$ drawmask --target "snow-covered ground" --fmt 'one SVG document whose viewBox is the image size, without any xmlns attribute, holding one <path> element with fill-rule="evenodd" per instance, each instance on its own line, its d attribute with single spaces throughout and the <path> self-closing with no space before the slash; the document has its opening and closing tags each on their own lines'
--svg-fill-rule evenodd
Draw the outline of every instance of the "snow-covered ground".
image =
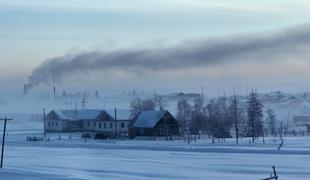
<svg viewBox="0 0 310 180">
<path fill-rule="evenodd" d="M 190 144 L 183 140 L 166 141 L 126 140 L 87 140 L 86 142 L 77 134 L 71 134 L 72 138 L 69 140 L 69 134 L 62 134 L 62 139 L 58 140 L 58 134 L 48 134 L 50 141 L 26 142 L 26 136 L 42 136 L 40 128 L 42 124 L 37 118 L 29 115 L 15 115 L 15 120 L 8 123 L 8 133 L 5 150 L 4 168 L 0 170 L 0 180 L 23 179 L 117 179 L 236 179 L 261 179 L 267 177 L 271 174 L 273 165 L 275 166 L 281 180 L 310 179 L 310 137 L 285 137 L 283 147 L 278 152 L 279 139 L 268 138 L 264 145 L 261 139 L 254 144 L 249 144 L 247 139 L 242 139 L 240 144 L 236 145 L 234 139 L 228 139 L 224 144 L 216 141 L 214 145 L 211 140 L 206 137 Z"/>
</svg>

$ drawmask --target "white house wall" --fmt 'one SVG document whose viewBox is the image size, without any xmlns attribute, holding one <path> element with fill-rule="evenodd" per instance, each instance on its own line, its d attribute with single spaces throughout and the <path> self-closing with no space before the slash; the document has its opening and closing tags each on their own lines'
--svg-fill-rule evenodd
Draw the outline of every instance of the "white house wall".
<svg viewBox="0 0 310 180">
<path fill-rule="evenodd" d="M 45 127 L 46 130 L 49 131 L 63 131 L 61 130 L 66 129 L 67 125 L 66 121 L 52 120 L 46 120 Z"/>
<path fill-rule="evenodd" d="M 87 131 L 91 131 L 107 133 L 114 133 L 115 131 L 115 121 L 95 121 L 89 120 L 83 122 L 83 130 Z M 118 134 L 121 133 L 126 133 L 128 132 L 128 128 L 127 127 L 129 123 L 129 121 L 122 121 L 118 120 L 117 123 L 117 130 Z"/>
</svg>

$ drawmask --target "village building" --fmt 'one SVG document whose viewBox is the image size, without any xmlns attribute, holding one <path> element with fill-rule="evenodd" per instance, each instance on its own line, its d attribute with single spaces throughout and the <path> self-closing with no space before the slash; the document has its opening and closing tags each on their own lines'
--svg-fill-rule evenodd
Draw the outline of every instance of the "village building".
<svg viewBox="0 0 310 180">
<path fill-rule="evenodd" d="M 116 123 L 117 123 L 116 127 L 116 131 L 118 136 L 128 136 L 128 126 L 132 119 L 130 110 L 126 109 L 117 109 L 115 115 L 115 110 L 106 110 L 106 111 L 109 115 L 113 117 L 113 119 L 116 119 Z M 116 118 L 115 116 L 116 114 Z"/>
<path fill-rule="evenodd" d="M 310 115 L 297 115 L 299 116 L 294 116 L 293 121 L 294 122 L 296 126 L 303 127 L 305 127 L 308 134 L 310 134 Z"/>
<path fill-rule="evenodd" d="M 116 135 L 120 136 L 124 136 L 128 134 L 128 129 L 127 127 L 130 121 L 129 117 L 131 112 L 128 110 L 116 110 L 116 121 L 115 118 L 115 110 L 111 111 L 99 110 L 53 110 L 46 115 L 45 122 L 45 128 L 46 132 L 82 132 L 99 133 L 104 134 L 108 136 Z"/>
<path fill-rule="evenodd" d="M 128 126 L 129 130 L 129 138 L 133 138 L 137 136 L 168 136 L 179 135 L 179 125 L 177 121 L 173 115 L 172 115 L 167 111 L 142 111 L 130 122 Z"/>
</svg>

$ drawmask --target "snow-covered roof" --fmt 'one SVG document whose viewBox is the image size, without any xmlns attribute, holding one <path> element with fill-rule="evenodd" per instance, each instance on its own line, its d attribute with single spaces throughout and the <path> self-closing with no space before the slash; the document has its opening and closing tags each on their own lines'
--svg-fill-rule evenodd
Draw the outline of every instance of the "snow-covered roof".
<svg viewBox="0 0 310 180">
<path fill-rule="evenodd" d="M 78 120 L 93 120 L 97 118 L 102 112 L 105 112 L 102 110 L 53 110 L 59 118 L 73 121 Z"/>
<path fill-rule="evenodd" d="M 167 111 L 144 111 L 140 113 L 129 126 L 132 127 L 148 128 L 152 128 L 160 121 Z"/>
<path fill-rule="evenodd" d="M 88 109 L 86 110 L 53 110 L 57 116 L 61 119 L 64 119 L 72 121 L 81 120 L 93 120 L 97 119 L 99 115 L 103 113 L 107 113 L 113 120 L 115 116 L 114 108 L 113 110 L 108 110 L 92 109 Z M 130 110 L 122 109 L 117 109 L 117 120 L 130 120 Z"/>
</svg>

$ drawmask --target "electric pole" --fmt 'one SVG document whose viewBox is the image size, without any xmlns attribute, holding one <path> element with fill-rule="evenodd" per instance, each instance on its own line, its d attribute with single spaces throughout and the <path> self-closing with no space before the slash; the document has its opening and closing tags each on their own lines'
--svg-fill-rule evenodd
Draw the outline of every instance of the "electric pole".
<svg viewBox="0 0 310 180">
<path fill-rule="evenodd" d="M 86 109 L 86 104 L 87 102 L 84 97 L 83 100 L 81 102 L 82 106 L 81 109 L 84 110 Z"/>
<path fill-rule="evenodd" d="M 44 107 L 43 110 L 43 114 L 44 128 L 44 138 L 46 138 L 46 112 Z"/>
<path fill-rule="evenodd" d="M 234 116 L 235 124 L 236 138 L 236 142 L 238 145 L 239 132 L 238 127 L 237 112 L 237 101 L 235 87 L 234 90 Z"/>
<path fill-rule="evenodd" d="M 2 146 L 1 157 L 1 161 L 0 168 L 4 167 L 3 166 L 3 163 L 4 149 L 5 142 L 6 128 L 7 121 L 12 120 L 14 119 L 9 119 L 6 117 L 2 119 L 0 119 L 1 120 L 5 121 L 4 122 L 3 136 L 2 141 Z"/>
<path fill-rule="evenodd" d="M 253 108 L 254 104 L 254 101 L 253 103 L 254 99 L 254 92 L 252 88 L 251 99 L 251 124 L 252 128 L 251 126 L 252 134 L 252 142 L 254 143 L 255 138 L 254 123 L 254 117 L 255 119 L 254 110 L 254 106 Z"/>
<path fill-rule="evenodd" d="M 115 117 L 115 139 L 117 135 L 117 110 L 115 107 L 115 111 L 114 114 L 115 112 L 114 117 L 115 115 L 114 119 Z"/>
</svg>

